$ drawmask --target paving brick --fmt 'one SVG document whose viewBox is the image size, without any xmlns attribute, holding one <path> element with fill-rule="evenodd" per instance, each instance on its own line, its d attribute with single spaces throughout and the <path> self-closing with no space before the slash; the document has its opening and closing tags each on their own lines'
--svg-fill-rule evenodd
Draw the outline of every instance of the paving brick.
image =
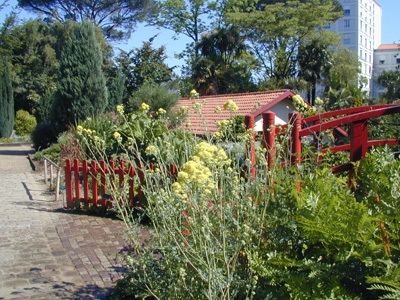
<svg viewBox="0 0 400 300">
<path fill-rule="evenodd" d="M 124 246 L 124 223 L 114 219 L 72 213 L 64 210 L 62 200 L 55 202 L 54 195 L 49 194 L 41 173 L 31 171 L 26 154 L 32 151 L 29 146 L 19 146 L 11 145 L 6 147 L 0 147 L 0 210 L 2 214 L 0 225 L 0 299 L 25 299 L 29 300 L 54 299 L 98 299 L 103 298 L 114 284 L 111 278 L 121 278 L 115 270 L 119 267 L 115 262 L 115 256 Z"/>
</svg>

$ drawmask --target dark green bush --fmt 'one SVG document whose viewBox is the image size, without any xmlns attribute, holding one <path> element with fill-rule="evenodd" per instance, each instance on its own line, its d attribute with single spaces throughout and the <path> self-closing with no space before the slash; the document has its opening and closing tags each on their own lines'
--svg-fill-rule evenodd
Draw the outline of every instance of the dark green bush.
<svg viewBox="0 0 400 300">
<path fill-rule="evenodd" d="M 31 134 L 35 129 L 37 125 L 37 122 L 35 117 L 28 112 L 23 110 L 18 110 L 15 117 L 14 126 L 17 135 L 22 136 Z"/>
<path fill-rule="evenodd" d="M 36 126 L 36 127 L 31 136 L 34 145 L 34 149 L 37 151 L 41 149 L 44 149 L 48 147 L 57 141 L 57 138 L 52 126 L 50 123 L 41 123 Z"/>
</svg>

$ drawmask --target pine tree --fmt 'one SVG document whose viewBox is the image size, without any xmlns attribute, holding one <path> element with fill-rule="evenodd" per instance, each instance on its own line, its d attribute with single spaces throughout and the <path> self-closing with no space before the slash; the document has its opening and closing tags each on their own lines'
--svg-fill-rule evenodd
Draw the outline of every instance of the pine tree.
<svg viewBox="0 0 400 300">
<path fill-rule="evenodd" d="M 63 52 L 60 60 L 59 79 L 52 110 L 52 119 L 58 133 L 67 129 L 69 125 L 75 125 L 79 120 L 83 120 L 90 116 L 103 112 L 108 103 L 108 95 L 105 77 L 102 70 L 103 57 L 99 46 L 95 38 L 94 26 L 88 22 L 83 22 L 75 28 Z"/>
<path fill-rule="evenodd" d="M 3 60 L 2 62 L 2 66 L 0 66 L 0 137 L 10 137 L 13 128 L 14 122 L 14 99 L 13 94 L 12 83 L 10 74 L 7 62 Z"/>
</svg>

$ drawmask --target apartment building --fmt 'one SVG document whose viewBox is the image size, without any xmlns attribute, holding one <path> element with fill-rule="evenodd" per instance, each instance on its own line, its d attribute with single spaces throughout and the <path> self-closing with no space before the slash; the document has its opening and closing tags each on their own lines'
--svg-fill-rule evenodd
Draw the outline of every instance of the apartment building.
<svg viewBox="0 0 400 300">
<path fill-rule="evenodd" d="M 394 43 L 392 44 L 384 44 L 380 45 L 374 51 L 373 81 L 372 88 L 372 96 L 379 98 L 382 93 L 386 90 L 376 82 L 377 77 L 384 71 L 394 71 L 400 69 L 400 43 Z"/>
<path fill-rule="evenodd" d="M 372 85 L 373 71 L 374 49 L 378 47 L 381 43 L 381 26 L 382 10 L 380 5 L 374 0 L 339 0 L 343 7 L 344 11 L 344 16 L 336 21 L 335 23 L 328 25 L 327 30 L 338 32 L 342 37 L 343 46 L 357 52 L 360 64 L 361 73 L 360 76 L 367 79 L 367 83 L 363 87 L 370 95 Z"/>
</svg>

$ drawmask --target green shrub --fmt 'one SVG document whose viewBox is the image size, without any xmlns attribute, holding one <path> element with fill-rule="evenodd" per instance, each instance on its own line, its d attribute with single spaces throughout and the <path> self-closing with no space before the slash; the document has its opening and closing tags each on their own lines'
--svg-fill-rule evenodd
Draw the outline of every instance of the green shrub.
<svg viewBox="0 0 400 300">
<path fill-rule="evenodd" d="M 54 130 L 50 123 L 41 123 L 36 126 L 36 127 L 31 136 L 34 144 L 34 149 L 37 151 L 41 149 L 44 149 L 48 147 L 52 144 L 56 142 L 57 140 Z"/>
<path fill-rule="evenodd" d="M 28 112 L 23 110 L 18 110 L 15 117 L 14 126 L 17 135 L 22 136 L 31 134 L 34 130 L 36 128 L 37 124 L 36 118 Z"/>
</svg>

